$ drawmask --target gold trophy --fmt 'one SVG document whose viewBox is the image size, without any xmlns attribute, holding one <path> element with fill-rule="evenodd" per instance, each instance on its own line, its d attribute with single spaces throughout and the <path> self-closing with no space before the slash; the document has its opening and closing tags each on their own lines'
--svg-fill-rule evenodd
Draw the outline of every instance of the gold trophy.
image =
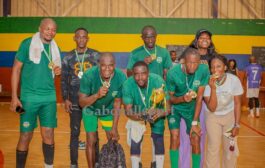
<svg viewBox="0 0 265 168">
<path fill-rule="evenodd" d="M 153 115 L 152 112 L 158 105 L 162 105 L 164 106 L 164 110 L 166 110 L 166 95 L 164 91 L 164 85 L 163 83 L 161 87 L 157 89 L 153 89 L 152 92 L 152 93 L 149 100 L 150 104 L 150 106 L 151 106 L 143 116 L 143 119 L 148 122 L 153 123 L 154 123 L 154 121 L 152 118 Z"/>
</svg>

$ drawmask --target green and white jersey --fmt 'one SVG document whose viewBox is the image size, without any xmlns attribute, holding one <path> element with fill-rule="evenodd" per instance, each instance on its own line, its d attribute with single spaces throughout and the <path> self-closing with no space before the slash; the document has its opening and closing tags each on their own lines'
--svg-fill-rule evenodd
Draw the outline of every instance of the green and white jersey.
<svg viewBox="0 0 265 168">
<path fill-rule="evenodd" d="M 49 61 L 44 51 L 41 54 L 41 59 L 39 64 L 36 64 L 32 62 L 29 58 L 29 50 L 32 38 L 26 38 L 21 44 L 16 54 L 16 60 L 17 60 L 23 63 L 23 65 L 21 71 L 21 92 L 20 96 L 22 101 L 29 102 L 43 102 L 56 101 L 56 95 L 53 76 L 52 74 L 52 70 L 48 68 Z M 44 49 L 45 49 L 48 54 L 49 52 L 49 44 L 44 44 Z"/>
<path fill-rule="evenodd" d="M 167 86 L 169 92 L 174 92 L 174 96 L 178 97 L 184 95 L 191 89 L 196 92 L 197 92 L 199 87 L 202 86 L 207 86 L 210 75 L 208 65 L 204 64 L 199 64 L 198 68 L 194 74 L 187 74 L 182 71 L 182 65 L 180 64 L 173 67 L 173 68 L 168 71 L 167 76 L 166 82 Z M 177 104 L 173 104 L 174 109 L 181 112 L 184 111 L 194 111 L 195 109 L 196 99 L 194 99 L 190 102 L 185 102 Z"/>
<path fill-rule="evenodd" d="M 127 104 L 132 104 L 133 106 L 133 112 L 140 113 L 138 112 L 143 112 L 151 106 L 153 105 L 150 102 L 150 97 L 152 93 L 153 90 L 156 89 L 160 88 L 164 83 L 164 87 L 165 85 L 165 83 L 164 81 L 159 75 L 150 73 L 149 75 L 148 82 L 148 86 L 145 88 L 140 88 L 137 84 L 133 77 L 134 76 L 132 76 L 125 81 L 123 85 L 123 91 L 122 89 L 123 98 L 122 96 L 123 102 L 124 104 L 129 105 Z M 165 91 L 167 100 L 169 98 L 168 96 L 166 87 L 165 86 L 164 88 L 164 92 Z M 162 106 L 158 106 L 158 108 L 163 108 Z"/>
<path fill-rule="evenodd" d="M 155 54 L 157 58 L 148 65 L 149 69 L 149 72 L 160 75 L 163 79 L 163 70 L 165 69 L 169 69 L 172 65 L 172 63 L 171 58 L 167 49 L 161 47 L 156 45 L 154 49 L 150 50 L 149 50 L 143 46 L 141 46 L 137 48 L 131 52 L 129 61 L 127 67 L 127 69 L 132 70 L 133 65 L 137 62 L 139 61 L 143 61 L 146 57 L 150 56 L 150 54 Z"/>
<path fill-rule="evenodd" d="M 126 77 L 124 73 L 120 70 L 116 68 L 115 68 L 113 77 L 111 78 L 110 85 L 107 95 L 99 99 L 90 106 L 84 108 L 84 109 L 89 111 L 96 115 L 102 116 L 103 115 L 109 115 L 112 111 L 115 97 L 116 98 L 121 98 L 122 96 L 122 85 L 126 79 Z M 86 94 L 88 96 L 92 96 L 90 95 L 96 94 L 103 85 L 102 84 L 100 73 L 100 70 L 98 66 L 95 66 L 85 72 L 80 82 L 80 93 Z"/>
</svg>

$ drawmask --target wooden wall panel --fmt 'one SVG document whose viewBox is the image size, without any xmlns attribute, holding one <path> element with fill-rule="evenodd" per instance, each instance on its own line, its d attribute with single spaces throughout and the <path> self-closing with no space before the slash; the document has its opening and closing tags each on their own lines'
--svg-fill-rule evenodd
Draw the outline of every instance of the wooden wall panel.
<svg viewBox="0 0 265 168">
<path fill-rule="evenodd" d="M 265 1 L 262 1 L 262 8 L 261 9 L 262 13 L 262 17 L 265 18 Z"/>
<path fill-rule="evenodd" d="M 155 14 L 155 17 L 165 17 L 183 0 L 80 0 L 79 4 L 76 8 L 69 12 L 67 16 L 74 16 L 81 17 L 79 16 L 96 17 L 108 17 L 110 14 L 110 17 L 153 17 L 148 10 L 147 11 L 140 2 L 141 1 Z M 265 0 L 218 0 L 218 18 L 225 18 L 252 19 L 259 18 L 251 10 L 250 6 L 252 7 L 259 17 L 264 18 L 265 16 Z M 184 0 L 183 4 L 169 17 L 178 18 L 212 18 L 212 0 Z M 11 0 L 11 16 L 48 16 L 48 14 L 37 4 L 36 0 Z M 62 16 L 77 0 L 39 0 L 47 8 L 48 12 L 51 16 Z M 0 0 L 1 3 L 4 0 Z M 3 10 L 3 7 L 0 8 Z"/>
<path fill-rule="evenodd" d="M 228 18 L 234 18 L 235 16 L 235 0 L 229 0 L 229 5 L 227 5 L 228 9 L 227 10 L 227 14 Z"/>
<path fill-rule="evenodd" d="M 241 2 L 239 0 L 235 0 L 235 4 L 234 2 L 235 6 L 234 10 L 235 12 L 235 17 L 233 17 L 237 19 L 241 18 L 242 11 Z"/>
<path fill-rule="evenodd" d="M 194 10 L 195 14 L 194 18 L 198 18 L 203 17 L 203 8 L 202 10 L 203 6 L 202 0 L 197 0 L 195 1 L 194 2 Z"/>
<path fill-rule="evenodd" d="M 256 8 L 256 12 L 257 10 L 255 0 L 248 0 L 250 4 L 248 10 L 249 8 L 248 13 L 248 18 L 252 18 L 250 19 L 255 18 L 255 15 L 251 12 L 250 7 L 251 5 L 255 10 Z"/>
<path fill-rule="evenodd" d="M 0 0 L 0 16 L 3 16 L 3 0 Z"/>
</svg>

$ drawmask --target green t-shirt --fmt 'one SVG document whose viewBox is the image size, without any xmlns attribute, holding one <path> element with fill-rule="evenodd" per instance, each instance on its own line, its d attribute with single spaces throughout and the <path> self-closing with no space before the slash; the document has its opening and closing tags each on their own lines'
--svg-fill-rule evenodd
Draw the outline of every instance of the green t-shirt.
<svg viewBox="0 0 265 168">
<path fill-rule="evenodd" d="M 168 71 L 167 75 L 167 79 L 166 81 L 169 92 L 174 92 L 174 96 L 178 97 L 181 96 L 185 95 L 188 91 L 189 90 L 187 86 L 188 83 L 189 88 L 196 92 L 197 92 L 199 87 L 202 86 L 206 86 L 208 83 L 209 77 L 210 75 L 208 65 L 204 64 L 199 64 L 198 68 L 194 74 L 186 74 L 182 71 L 181 66 L 183 65 L 179 64 L 178 64 Z M 185 102 L 173 105 L 174 109 L 181 112 L 182 111 L 194 111 L 195 109 L 196 99 L 194 99 L 190 102 Z"/>
<path fill-rule="evenodd" d="M 123 102 L 124 104 L 129 105 L 127 104 L 132 104 L 133 106 L 133 112 L 140 113 L 138 112 L 143 112 L 151 106 L 150 100 L 150 96 L 151 96 L 153 90 L 159 88 L 164 84 L 164 90 L 166 94 L 166 98 L 168 99 L 169 98 L 165 84 L 164 80 L 159 76 L 160 75 L 150 73 L 149 75 L 148 84 L 149 82 L 148 87 L 144 88 L 140 88 L 137 84 L 133 77 L 134 76 L 132 76 L 125 81 L 123 85 L 123 91 L 122 89 L 123 98 L 122 96 Z M 145 97 L 145 105 L 141 96 L 141 94 L 142 92 L 143 97 Z M 163 108 L 162 106 L 158 106 L 158 108 Z M 141 91 L 141 93 L 140 94 L 139 88 Z"/>
<path fill-rule="evenodd" d="M 52 75 L 52 70 L 48 68 L 49 61 L 44 52 L 45 51 L 42 52 L 41 57 L 40 63 L 38 64 L 33 63 L 29 58 L 29 49 L 31 42 L 32 38 L 26 38 L 21 44 L 19 49 L 16 54 L 16 60 L 17 60 L 23 63 L 23 65 L 21 71 L 21 92 L 20 96 L 22 101 L 33 102 L 43 102 L 56 101 L 56 95 L 53 76 Z M 45 49 L 48 54 L 49 52 L 49 44 L 44 44 L 44 49 Z"/>
<path fill-rule="evenodd" d="M 120 70 L 116 68 L 115 68 L 113 77 L 112 77 L 110 82 L 111 84 L 109 89 L 107 95 L 99 99 L 90 106 L 85 107 L 84 110 L 85 110 L 99 116 L 108 115 L 112 112 L 115 97 L 116 98 L 121 98 L 122 96 L 122 85 L 126 78 L 125 74 Z M 102 85 L 100 74 L 99 66 L 95 66 L 85 72 L 80 82 L 80 93 L 86 94 L 88 96 L 92 96 L 90 95 L 96 94 Z"/>
<path fill-rule="evenodd" d="M 166 49 L 156 45 L 156 60 L 152 61 L 148 66 L 151 73 L 157 74 L 161 76 L 163 79 L 163 70 L 165 69 L 169 69 L 172 65 L 171 57 L 170 57 L 169 53 Z M 139 61 L 143 61 L 145 57 L 151 56 L 149 55 L 151 54 L 155 54 L 155 49 L 150 50 L 146 49 L 150 52 L 149 53 L 145 50 L 144 46 L 140 46 L 131 52 L 129 61 L 127 67 L 127 69 L 132 70 L 133 65 L 137 62 Z"/>
</svg>

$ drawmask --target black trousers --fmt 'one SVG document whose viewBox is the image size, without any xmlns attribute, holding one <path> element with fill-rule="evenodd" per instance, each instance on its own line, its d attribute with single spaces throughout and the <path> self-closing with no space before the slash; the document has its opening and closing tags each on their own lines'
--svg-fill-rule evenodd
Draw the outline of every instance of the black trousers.
<svg viewBox="0 0 265 168">
<path fill-rule="evenodd" d="M 78 163 L 78 150 L 79 142 L 80 128 L 82 117 L 82 110 L 81 108 L 77 106 L 73 106 L 73 110 L 71 110 L 70 117 L 70 130 L 71 128 L 70 137 L 70 154 L 71 164 L 73 165 L 77 165 Z"/>
<path fill-rule="evenodd" d="M 78 165 L 78 151 L 79 143 L 80 129 L 82 117 L 82 110 L 79 106 L 75 105 L 73 105 L 73 110 L 71 110 L 70 117 L 70 127 L 71 131 L 70 136 L 70 156 L 71 164 L 74 165 Z M 97 133 L 96 151 L 96 162 L 98 161 L 99 151 L 99 140 L 98 135 Z"/>
</svg>

